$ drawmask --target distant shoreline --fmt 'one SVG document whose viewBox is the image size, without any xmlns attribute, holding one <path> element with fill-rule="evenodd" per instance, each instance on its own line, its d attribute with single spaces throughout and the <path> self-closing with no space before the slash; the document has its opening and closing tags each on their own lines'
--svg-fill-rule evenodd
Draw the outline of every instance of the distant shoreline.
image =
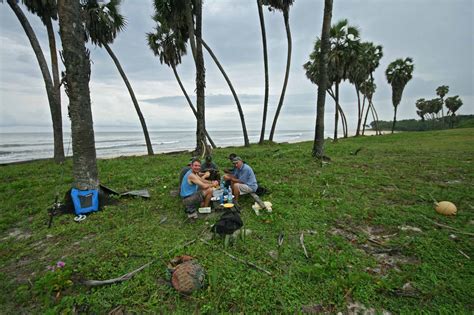
<svg viewBox="0 0 474 315">
<path fill-rule="evenodd" d="M 42 161 L 54 160 L 54 157 L 49 157 L 45 158 L 36 158 L 27 160 L 15 161 L 3 163 L 0 162 L 0 167 L 3 167 L 11 165 L 18 165 L 35 162 Z M 129 154 L 123 153 L 125 154 L 115 154 L 108 156 L 97 157 L 97 160 L 105 160 L 118 158 L 125 157 L 138 157 L 147 156 L 146 152 L 141 153 L 131 152 Z M 194 151 L 191 149 L 185 149 L 183 150 L 176 150 L 156 153 L 153 155 L 168 155 L 179 154 L 189 152 L 187 153 L 191 153 Z M 288 141 L 276 142 L 280 144 L 287 143 L 302 143 L 300 142 L 314 141 L 311 139 L 305 139 L 307 140 L 295 141 Z M 366 130 L 364 136 L 375 136 L 375 130 Z M 231 145 L 227 146 L 219 146 L 216 148 L 221 148 L 242 147 L 242 145 Z M 72 155 L 66 157 L 66 160 L 71 159 Z M 355 137 L 355 134 L 347 137 L 350 138 Z M 332 139 L 330 136 L 325 139 Z M 343 137 L 338 138 L 343 140 Z M 258 144 L 256 143 L 250 143 L 253 144 Z"/>
</svg>

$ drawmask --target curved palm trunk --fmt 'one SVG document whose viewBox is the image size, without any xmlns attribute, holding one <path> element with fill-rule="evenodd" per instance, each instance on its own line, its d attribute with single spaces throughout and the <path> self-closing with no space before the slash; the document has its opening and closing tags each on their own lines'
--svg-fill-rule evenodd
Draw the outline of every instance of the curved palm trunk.
<svg viewBox="0 0 474 315">
<path fill-rule="evenodd" d="M 61 38 L 62 42 L 64 63 L 66 68 L 66 89 L 69 99 L 69 112 L 71 119 L 71 127 L 73 154 L 73 174 L 74 180 L 73 187 L 81 190 L 94 189 L 98 189 L 98 174 L 91 107 L 89 83 L 90 77 L 90 64 L 89 53 L 86 49 L 85 44 L 85 36 L 83 28 L 77 26 L 82 24 L 80 15 L 81 9 L 79 1 L 71 0 L 58 0 L 58 12 Z"/>
<path fill-rule="evenodd" d="M 201 155 L 205 149 L 206 143 L 205 128 L 205 71 L 203 54 L 202 49 L 202 45 L 201 41 L 197 41 L 196 54 L 196 84 L 197 106 L 197 119 L 196 140 L 196 144 L 195 155 Z M 201 0 L 196 0 L 196 30 L 195 35 L 197 38 L 201 38 L 202 28 L 202 4 Z"/>
<path fill-rule="evenodd" d="M 395 123 L 396 125 L 396 121 L 397 107 L 399 106 L 395 106 L 394 109 L 394 115 L 392 127 L 391 133 L 393 134 L 394 133 Z"/>
<path fill-rule="evenodd" d="M 334 132 L 334 136 L 333 141 L 337 141 L 338 137 L 338 131 L 339 113 L 339 82 L 336 82 L 335 85 L 335 119 Z"/>
<path fill-rule="evenodd" d="M 244 139 L 244 144 L 247 148 L 250 145 L 244 116 L 242 108 L 240 102 L 231 82 L 223 68 L 213 52 L 210 48 L 205 42 L 202 38 L 197 38 L 199 43 L 200 41 L 204 47 L 205 47 L 223 75 L 232 93 L 237 106 L 242 126 L 243 133 Z"/>
<path fill-rule="evenodd" d="M 57 53 L 56 42 L 51 17 L 45 21 L 47 30 L 51 59 L 51 64 L 53 80 L 54 87 L 53 89 L 55 96 L 57 105 L 57 120 L 55 124 L 53 122 L 55 162 L 63 162 L 65 159 L 64 153 L 63 138 L 62 120 L 61 99 L 60 86 L 59 71 Z"/>
<path fill-rule="evenodd" d="M 173 72 L 177 81 L 194 115 L 197 119 L 197 113 L 195 108 L 181 81 L 176 69 L 176 68 L 173 64 L 172 66 Z M 207 138 L 213 149 L 217 148 L 215 144 L 206 130 L 205 133 Z"/>
<path fill-rule="evenodd" d="M 363 121 L 362 135 L 366 134 L 365 133 L 366 126 L 369 112 L 371 107 L 371 100 L 372 99 L 368 98 L 368 104 L 365 115 L 364 122 Z"/>
<path fill-rule="evenodd" d="M 355 87 L 357 96 L 358 104 L 358 116 L 357 127 L 355 136 L 359 136 L 360 134 L 360 130 L 362 119 L 363 112 L 362 114 L 363 108 L 361 107 L 360 94 L 359 89 L 356 84 Z"/>
<path fill-rule="evenodd" d="M 260 23 L 262 36 L 263 54 L 264 61 L 265 83 L 265 91 L 264 100 L 263 113 L 261 133 L 260 135 L 259 144 L 263 144 L 264 139 L 265 135 L 266 121 L 268 108 L 269 86 L 268 63 L 267 45 L 266 40 L 266 34 L 264 18 L 262 4 L 262 0 L 257 0 L 257 3 Z"/>
<path fill-rule="evenodd" d="M 329 38 L 329 33 L 332 15 L 332 0 L 325 0 L 324 13 L 321 36 L 321 62 L 319 66 L 319 71 L 321 78 L 318 88 L 317 105 L 317 111 L 315 131 L 315 136 L 313 145 L 312 154 L 314 157 L 322 159 L 324 156 L 324 125 L 325 103 L 326 92 L 328 84 L 327 66 L 328 62 L 328 53 L 330 49 Z"/>
<path fill-rule="evenodd" d="M 141 124 L 145 138 L 148 154 L 149 156 L 154 154 L 152 146 L 147 128 L 146 123 L 133 90 L 130 83 L 117 58 L 107 43 L 103 43 L 103 45 L 113 60 L 128 90 Z"/>
<path fill-rule="evenodd" d="M 378 114 L 371 100 L 371 110 L 373 117 L 375 121 L 376 130 L 376 134 L 381 135 L 382 135 L 382 133 L 380 129 L 378 124 L 379 120 Z"/>
<path fill-rule="evenodd" d="M 54 160 L 58 163 L 64 161 L 64 154 L 62 132 L 62 127 L 61 106 L 58 100 L 57 94 L 45 58 L 38 40 L 31 26 L 23 12 L 15 0 L 7 0 L 7 2 L 16 15 L 28 38 L 32 47 L 38 62 L 45 84 L 50 110 L 53 127 L 54 147 Z"/>
<path fill-rule="evenodd" d="M 292 42 L 289 21 L 289 9 L 283 10 L 283 12 L 286 31 L 287 37 L 288 46 L 287 59 L 286 69 L 284 82 L 280 98 L 274 118 L 270 134 L 269 141 L 273 141 L 276 125 L 283 103 L 289 76 L 291 60 Z"/>
<path fill-rule="evenodd" d="M 348 137 L 348 131 L 347 120 L 344 112 L 343 111 L 341 106 L 339 104 L 338 106 L 339 114 L 341 118 L 341 122 L 343 129 L 343 137 L 346 138 Z"/>
</svg>

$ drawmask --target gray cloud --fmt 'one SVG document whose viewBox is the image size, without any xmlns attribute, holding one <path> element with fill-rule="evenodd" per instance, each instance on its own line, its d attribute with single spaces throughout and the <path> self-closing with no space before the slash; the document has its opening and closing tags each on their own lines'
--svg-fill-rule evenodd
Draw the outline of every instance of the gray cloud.
<svg viewBox="0 0 474 315">
<path fill-rule="evenodd" d="M 371 41 L 384 47 L 384 56 L 375 74 L 377 89 L 374 100 L 382 120 L 392 119 L 391 88 L 386 82 L 384 71 L 390 62 L 397 58 L 413 57 L 415 64 L 414 78 L 407 85 L 399 111 L 400 119 L 416 117 L 414 103 L 418 97 L 433 98 L 436 87 L 443 84 L 450 85 L 450 95 L 458 94 L 465 101 L 460 113 L 474 113 L 473 47 L 474 37 L 472 30 L 473 2 L 469 0 L 364 0 L 334 2 L 333 22 L 347 17 L 351 25 L 359 26 L 364 41 Z M 214 51 L 232 81 L 239 96 L 249 127 L 257 130 L 261 121 L 264 83 L 262 46 L 259 19 L 255 1 L 208 0 L 204 2 L 203 30 L 204 38 Z M 154 26 L 151 16 L 153 12 L 152 1 L 123 1 L 121 12 L 127 17 L 127 27 L 111 46 L 127 74 L 147 120 L 152 128 L 191 128 L 196 124 L 171 70 L 160 63 L 147 46 L 146 33 L 152 31 Z M 4 3 L 0 12 L 0 101 L 1 105 L 0 126 L 16 124 L 50 124 L 49 109 L 42 79 L 36 59 L 24 32 L 8 5 Z M 290 77 L 278 128 L 293 128 L 295 124 L 302 129 L 313 129 L 317 87 L 306 79 L 302 65 L 307 61 L 315 40 L 320 35 L 323 1 L 297 0 L 291 8 L 290 17 L 293 45 Z M 91 93 L 94 111 L 95 126 L 118 126 L 138 124 L 129 96 L 115 66 L 105 50 L 89 45 L 92 60 Z M 280 12 L 269 12 L 264 10 L 267 33 L 269 57 L 270 91 L 268 125 L 272 121 L 283 82 L 286 59 L 287 44 L 283 18 Z M 205 51 L 207 121 L 216 124 L 229 114 L 236 116 L 226 125 L 230 128 L 240 128 L 236 108 L 228 87 L 209 55 Z M 357 100 L 353 86 L 343 82 L 341 86 L 341 103 L 352 125 L 355 118 Z M 191 56 L 186 55 L 177 70 L 189 94 L 194 94 L 195 70 Z M 26 13 L 42 45 L 48 63 L 49 59 L 46 31 L 39 18 Z M 333 102 L 328 95 L 326 107 L 328 131 L 332 127 Z M 63 95 L 63 109 L 68 99 Z"/>
</svg>

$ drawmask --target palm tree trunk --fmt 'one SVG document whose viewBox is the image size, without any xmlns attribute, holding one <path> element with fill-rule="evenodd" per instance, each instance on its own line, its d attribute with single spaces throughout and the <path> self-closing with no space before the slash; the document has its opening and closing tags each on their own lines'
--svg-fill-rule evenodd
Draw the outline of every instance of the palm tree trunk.
<svg viewBox="0 0 474 315">
<path fill-rule="evenodd" d="M 261 133 L 260 135 L 259 144 L 263 144 L 265 135 L 266 121 L 268 108 L 269 86 L 268 62 L 266 35 L 265 25 L 262 4 L 262 0 L 257 0 L 257 3 L 260 23 L 262 36 L 263 53 L 264 63 L 265 89 L 263 109 L 263 113 Z"/>
<path fill-rule="evenodd" d="M 341 106 L 339 104 L 338 108 L 341 119 L 341 123 L 343 128 L 343 137 L 346 138 L 348 137 L 348 129 L 347 120 L 344 112 L 343 111 Z"/>
<path fill-rule="evenodd" d="M 283 12 L 286 31 L 287 37 L 288 46 L 287 59 L 286 69 L 284 82 L 280 98 L 274 118 L 270 134 L 269 141 L 273 141 L 276 125 L 283 103 L 284 99 L 289 76 L 291 61 L 292 43 L 290 27 L 289 22 L 289 9 L 285 9 Z"/>
<path fill-rule="evenodd" d="M 336 82 L 335 89 L 335 119 L 334 132 L 334 136 L 333 141 L 337 141 L 338 137 L 338 130 L 339 112 L 339 82 Z"/>
<path fill-rule="evenodd" d="M 328 82 L 327 68 L 328 60 L 328 53 L 330 49 L 329 38 L 329 33 L 332 15 L 332 4 L 333 0 L 325 0 L 324 12 L 321 36 L 321 61 L 319 65 L 319 72 L 321 77 L 319 87 L 318 85 L 317 108 L 317 112 L 315 130 L 315 136 L 313 146 L 312 154 L 314 157 L 322 159 L 324 156 L 324 125 L 325 103 L 325 99 Z"/>
<path fill-rule="evenodd" d="M 135 95 L 130 83 L 125 73 L 122 68 L 120 63 L 110 47 L 107 43 L 102 43 L 103 45 L 114 62 L 128 90 L 141 124 L 145 138 L 148 154 L 149 156 L 154 154 L 152 145 L 150 139 L 145 120 L 142 113 Z"/>
<path fill-rule="evenodd" d="M 382 133 L 380 129 L 378 124 L 379 120 L 378 114 L 373 104 L 372 99 L 370 101 L 371 107 L 371 111 L 373 115 L 373 117 L 375 121 L 376 131 L 376 135 L 381 135 Z"/>
<path fill-rule="evenodd" d="M 242 126 L 243 133 L 244 139 L 244 144 L 246 147 L 250 146 L 247 130 L 244 116 L 242 108 L 237 95 L 230 80 L 227 75 L 222 66 L 218 60 L 213 52 L 203 39 L 198 37 L 197 40 L 201 42 L 202 44 L 208 52 L 216 64 L 223 75 L 232 93 L 237 106 Z"/>
<path fill-rule="evenodd" d="M 197 113 L 195 108 L 181 81 L 176 69 L 177 68 L 173 65 L 171 65 L 173 72 L 184 95 L 195 117 L 197 118 Z M 217 148 L 215 144 L 206 130 L 205 133 L 207 138 L 213 149 Z"/>
<path fill-rule="evenodd" d="M 367 107 L 365 116 L 363 126 L 362 135 L 366 134 L 365 133 L 365 130 L 367 122 L 369 112 L 371 105 L 371 101 L 369 97 L 368 101 L 368 105 Z M 364 99 L 365 101 L 365 96 Z"/>
<path fill-rule="evenodd" d="M 356 83 L 355 87 L 357 96 L 358 104 L 358 116 L 357 127 L 355 136 L 359 136 L 360 134 L 360 127 L 362 120 L 362 111 L 360 97 L 360 93 Z"/>
<path fill-rule="evenodd" d="M 60 31 L 63 49 L 62 57 L 63 56 L 66 69 L 66 91 L 69 98 L 69 113 L 71 118 L 71 122 L 73 155 L 73 176 L 74 180 L 73 187 L 80 190 L 97 189 L 99 184 L 92 116 L 89 84 L 90 76 L 90 64 L 89 53 L 86 49 L 85 44 L 85 36 L 83 28 L 77 26 L 82 24 L 80 3 L 76 0 L 58 0 L 58 11 Z"/>
<path fill-rule="evenodd" d="M 55 112 L 56 116 L 53 121 L 54 143 L 54 152 L 55 161 L 60 163 L 65 160 L 64 152 L 63 139 L 62 118 L 60 85 L 57 52 L 55 37 L 54 31 L 51 18 L 45 19 L 45 23 L 47 30 L 48 38 L 50 50 L 53 81 L 54 86 L 53 89 L 55 96 L 57 106 L 57 110 Z"/>
<path fill-rule="evenodd" d="M 202 49 L 202 45 L 201 41 L 197 41 L 196 54 L 196 83 L 197 105 L 197 119 L 196 140 L 196 144 L 195 155 L 201 155 L 205 149 L 206 143 L 205 128 L 205 71 L 203 54 Z M 197 38 L 201 38 L 202 26 L 202 4 L 201 0 L 196 0 L 196 28 L 195 35 Z"/>
<path fill-rule="evenodd" d="M 393 134 L 394 132 L 394 130 L 396 122 L 397 106 L 395 106 L 394 109 L 394 115 L 392 127 L 391 133 Z"/>
<path fill-rule="evenodd" d="M 62 125 L 61 108 L 49 70 L 47 63 L 38 40 L 31 26 L 23 12 L 15 0 L 6 0 L 17 17 L 25 32 L 30 42 L 38 62 L 42 74 L 46 89 L 50 110 L 53 127 L 54 147 L 54 159 L 56 163 L 61 163 L 64 159 L 64 154 L 62 132 Z"/>
</svg>

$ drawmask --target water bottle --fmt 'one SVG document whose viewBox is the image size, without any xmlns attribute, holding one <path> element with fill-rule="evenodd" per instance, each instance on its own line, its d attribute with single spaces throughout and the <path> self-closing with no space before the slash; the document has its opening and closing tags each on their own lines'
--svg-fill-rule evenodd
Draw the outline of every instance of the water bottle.
<svg viewBox="0 0 474 315">
<path fill-rule="evenodd" d="M 233 201 L 232 193 L 232 189 L 229 189 L 228 196 L 228 203 L 232 203 Z"/>
<path fill-rule="evenodd" d="M 222 189 L 222 193 L 220 197 L 220 203 L 221 205 L 224 204 L 224 196 L 226 192 L 226 190 L 228 189 L 224 188 Z"/>
</svg>

